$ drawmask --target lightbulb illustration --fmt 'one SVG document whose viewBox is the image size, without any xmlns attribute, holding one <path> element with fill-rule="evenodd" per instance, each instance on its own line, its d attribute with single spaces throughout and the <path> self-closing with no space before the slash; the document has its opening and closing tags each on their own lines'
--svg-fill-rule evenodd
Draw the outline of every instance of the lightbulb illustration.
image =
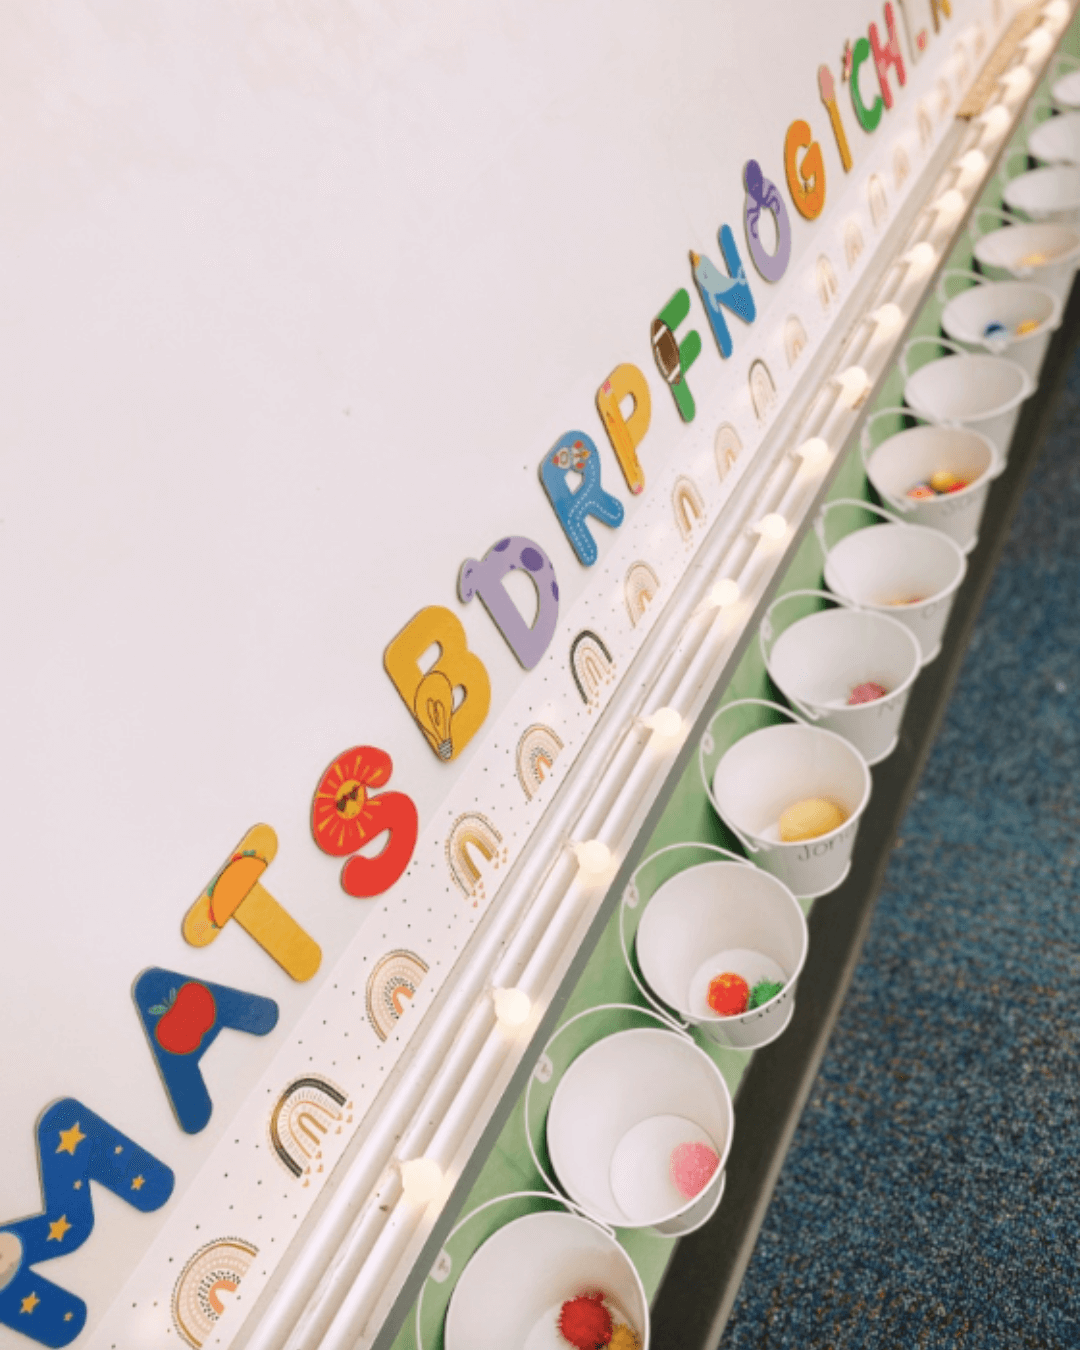
<svg viewBox="0 0 1080 1350">
<path fill-rule="evenodd" d="M 449 760 L 453 753 L 451 726 L 453 710 L 453 689 L 448 678 L 441 671 L 432 670 L 419 682 L 414 699 L 414 711 L 417 721 L 441 760 Z"/>
</svg>

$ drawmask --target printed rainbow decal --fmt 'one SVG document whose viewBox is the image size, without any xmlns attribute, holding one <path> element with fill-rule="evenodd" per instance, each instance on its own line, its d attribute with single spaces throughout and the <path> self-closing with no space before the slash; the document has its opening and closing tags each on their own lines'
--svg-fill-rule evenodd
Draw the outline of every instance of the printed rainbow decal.
<svg viewBox="0 0 1080 1350">
<path fill-rule="evenodd" d="M 636 626 L 644 615 L 646 607 L 654 598 L 660 587 L 660 581 L 651 567 L 646 562 L 638 561 L 631 565 L 626 575 L 624 587 L 627 609 L 632 625 Z"/>
<path fill-rule="evenodd" d="M 938 112 L 939 118 L 944 118 L 948 113 L 951 106 L 952 100 L 951 90 L 947 81 L 944 77 L 939 77 L 936 87 L 938 96 Z"/>
<path fill-rule="evenodd" d="M 705 519 L 705 505 L 701 494 L 693 480 L 686 476 L 680 476 L 676 481 L 672 494 L 672 502 L 677 526 L 684 541 L 690 541 L 696 524 Z"/>
<path fill-rule="evenodd" d="M 383 956 L 374 968 L 368 981 L 366 993 L 366 1011 L 373 1030 L 380 1040 L 385 1041 L 404 1012 L 428 970 L 427 964 L 415 953 L 405 950 L 395 950 Z"/>
<path fill-rule="evenodd" d="M 888 213 L 888 205 L 884 186 L 878 174 L 873 174 L 869 177 L 867 188 L 869 207 L 874 228 L 880 228 Z"/>
<path fill-rule="evenodd" d="M 269 1130 L 271 1143 L 276 1156 L 293 1176 L 299 1178 L 310 1172 L 312 1163 L 322 1157 L 321 1138 L 332 1128 L 340 1134 L 343 1122 L 353 1119 L 346 1112 L 349 1105 L 345 1094 L 326 1079 L 309 1075 L 296 1080 L 287 1087 L 278 1099 L 271 1114 Z M 306 1176 L 303 1185 L 309 1185 Z"/>
<path fill-rule="evenodd" d="M 234 1296 L 258 1251 L 255 1246 L 242 1239 L 232 1237 L 217 1240 L 203 1247 L 186 1263 L 175 1285 L 172 1297 L 172 1314 L 175 1327 L 183 1341 L 194 1350 L 200 1350 L 212 1334 L 218 1321 L 228 1306 L 221 1295 Z"/>
<path fill-rule="evenodd" d="M 525 730 L 518 743 L 516 755 L 516 771 L 518 780 L 527 799 L 531 800 L 537 793 L 563 747 L 563 743 L 554 730 L 544 724 L 533 724 Z"/>
<path fill-rule="evenodd" d="M 823 310 L 827 310 L 839 293 L 839 284 L 831 262 L 825 254 L 820 254 L 816 266 L 816 281 L 819 300 Z"/>
<path fill-rule="evenodd" d="M 920 101 L 916 108 L 916 119 L 921 147 L 925 149 L 931 143 L 933 134 L 931 119 L 924 101 Z"/>
<path fill-rule="evenodd" d="M 615 677 L 616 666 L 609 650 L 601 638 L 590 630 L 584 630 L 575 637 L 570 650 L 570 661 L 571 673 L 580 696 L 590 711 L 599 704 L 602 685 L 609 682 Z"/>
<path fill-rule="evenodd" d="M 452 879 L 467 898 L 472 898 L 474 904 L 486 894 L 480 867 L 470 851 L 470 846 L 496 869 L 506 857 L 506 851 L 502 846 L 502 836 L 493 824 L 481 813 L 471 812 L 458 817 L 451 829 L 445 845 L 445 855 Z"/>
<path fill-rule="evenodd" d="M 791 314 L 785 322 L 784 337 L 785 351 L 789 367 L 794 366 L 802 352 L 806 348 L 808 341 L 807 333 L 801 321 L 797 315 Z"/>
<path fill-rule="evenodd" d="M 845 260 L 849 271 L 853 268 L 864 249 L 864 242 L 861 230 L 856 220 L 849 220 L 846 224 L 844 230 L 844 244 Z"/>
<path fill-rule="evenodd" d="M 723 423 L 717 430 L 714 441 L 714 448 L 718 475 L 721 482 L 725 479 L 737 460 L 743 447 L 741 439 L 735 427 L 729 423 Z"/>
<path fill-rule="evenodd" d="M 751 365 L 749 373 L 749 382 L 751 399 L 758 421 L 763 423 L 767 420 L 769 412 L 777 397 L 776 386 L 770 371 L 763 360 L 757 358 Z"/>
</svg>

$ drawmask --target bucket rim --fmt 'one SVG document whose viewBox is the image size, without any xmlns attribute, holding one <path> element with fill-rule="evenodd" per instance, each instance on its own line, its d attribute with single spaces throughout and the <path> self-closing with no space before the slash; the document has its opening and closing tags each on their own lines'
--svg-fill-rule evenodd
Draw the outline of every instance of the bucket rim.
<svg viewBox="0 0 1080 1350">
<path fill-rule="evenodd" d="M 950 536 L 941 531 L 915 523 L 896 521 L 883 523 L 879 526 L 868 526 L 863 528 L 883 528 L 896 527 L 919 532 L 926 536 L 931 536 L 935 544 L 942 542 L 952 549 L 960 565 L 959 573 L 955 581 L 948 586 L 915 603 L 896 605 L 881 605 L 868 601 L 860 601 L 826 580 L 829 588 L 848 599 L 859 608 L 881 613 L 887 616 L 894 616 L 897 611 L 913 614 L 954 594 L 965 578 L 967 569 L 967 558 L 959 544 Z M 827 572 L 833 554 L 848 540 L 863 531 L 855 529 L 837 541 L 825 557 L 824 566 Z"/>
<path fill-rule="evenodd" d="M 785 852 L 804 847 L 808 841 L 776 841 L 768 840 L 743 826 L 732 824 L 717 805 L 712 785 L 724 762 L 736 747 L 756 737 L 776 732 L 803 731 L 830 738 L 837 743 L 856 760 L 863 773 L 863 788 L 859 803 L 847 816 L 844 821 L 833 829 L 815 837 L 812 842 L 816 843 L 833 838 L 860 819 L 868 804 L 872 787 L 872 777 L 869 765 L 857 747 L 840 734 L 816 725 L 788 723 L 771 725 L 755 729 L 740 737 L 725 750 L 718 761 L 711 777 L 709 796 L 718 814 L 737 834 L 751 840 L 756 851 Z"/>
<path fill-rule="evenodd" d="M 878 710 L 907 693 L 922 668 L 922 651 L 917 638 L 909 627 L 891 614 L 868 606 L 854 605 L 842 610 L 817 611 L 793 622 L 777 638 L 766 660 L 767 673 L 788 700 L 820 711 L 818 715 L 841 712 L 853 714 Z M 839 708 L 813 702 L 801 695 L 789 693 L 774 673 L 771 663 L 772 655 L 781 638 L 800 625 L 837 613 L 863 615 L 873 620 L 887 623 L 909 640 L 914 650 L 915 666 L 902 683 L 883 697 L 868 703 Z"/>
<path fill-rule="evenodd" d="M 805 913 L 793 891 L 779 878 L 761 868 L 753 867 L 754 873 L 780 889 L 792 903 L 800 918 L 802 934 L 802 941 L 799 958 L 795 970 L 778 993 L 754 1012 L 769 1008 L 796 984 L 805 966 L 809 951 L 809 931 Z M 671 1007 L 692 1025 L 736 1023 L 748 1014 L 721 1015 L 711 1012 L 707 1015 L 699 1016 L 672 1002 Z M 724 860 L 710 860 L 684 869 L 661 883 L 645 906 L 646 911 L 661 890 L 695 868 L 739 868 L 739 864 Z M 641 930 L 640 925 L 635 938 L 635 950 Z"/>
<path fill-rule="evenodd" d="M 730 1090 L 722 1073 L 711 1057 L 690 1037 L 659 1027 L 624 1028 L 602 1037 L 587 1046 L 573 1058 L 560 1075 L 549 1104 L 544 1130 L 550 1157 L 551 1147 L 548 1131 L 558 1096 L 571 1072 L 587 1059 L 603 1053 L 607 1043 L 618 1038 L 645 1036 L 675 1038 L 696 1055 L 719 1084 L 726 1117 L 726 1136 L 721 1146 L 713 1141 L 719 1156 L 718 1165 L 706 1186 L 682 1205 L 668 1213 L 642 1220 L 630 1221 L 625 1217 L 608 1220 L 598 1213 L 591 1204 L 575 1193 L 563 1177 L 558 1180 L 584 1218 L 591 1216 L 596 1224 L 609 1224 L 617 1228 L 642 1229 L 669 1223 L 683 1215 L 700 1202 L 708 1190 L 723 1181 L 734 1132 L 734 1109 Z M 551 1165 L 558 1178 L 559 1170 L 551 1156 Z"/>
<path fill-rule="evenodd" d="M 1038 292 L 1049 304 L 1050 310 L 1046 318 L 1039 321 L 1036 328 L 1023 334 L 1010 334 L 1006 340 L 1006 351 L 1013 346 L 1018 346 L 1056 330 L 1060 326 L 1063 315 L 1063 305 L 1060 299 L 1048 288 L 1033 280 L 1014 276 L 1008 280 L 988 281 L 979 289 L 983 291 L 997 287 Z M 966 296 L 975 293 L 975 289 L 971 288 L 950 297 L 942 308 L 940 322 L 947 335 L 955 341 L 985 345 L 985 340 L 981 335 L 956 331 L 956 314 L 962 307 Z"/>
<path fill-rule="evenodd" d="M 864 462 L 867 475 L 876 492 L 897 511 L 908 513 L 917 505 L 925 507 L 935 505 L 937 501 L 954 500 L 976 495 L 980 491 L 987 491 L 992 483 L 1004 471 L 1005 464 L 999 448 L 987 435 L 966 424 L 927 423 L 917 427 L 906 428 L 883 440 L 866 455 Z M 989 456 L 988 466 L 974 479 L 962 488 L 931 501 L 913 502 L 909 499 L 901 499 L 879 482 L 874 470 L 874 460 L 882 450 L 892 442 L 914 432 L 939 431 L 978 438 L 985 445 Z M 856 608 L 870 608 L 858 601 Z"/>
</svg>

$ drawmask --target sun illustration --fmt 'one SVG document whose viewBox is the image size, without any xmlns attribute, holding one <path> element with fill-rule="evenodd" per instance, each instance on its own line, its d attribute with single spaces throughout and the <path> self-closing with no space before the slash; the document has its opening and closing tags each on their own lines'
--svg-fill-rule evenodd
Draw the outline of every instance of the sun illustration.
<svg viewBox="0 0 1080 1350">
<path fill-rule="evenodd" d="M 314 798 L 312 812 L 312 828 L 318 846 L 328 854 L 339 857 L 353 853 L 386 826 L 380 826 L 381 802 L 379 798 L 369 798 L 368 790 L 385 784 L 391 775 L 392 763 L 389 755 L 375 747 L 361 746 L 350 749 L 334 760 L 320 782 Z"/>
</svg>

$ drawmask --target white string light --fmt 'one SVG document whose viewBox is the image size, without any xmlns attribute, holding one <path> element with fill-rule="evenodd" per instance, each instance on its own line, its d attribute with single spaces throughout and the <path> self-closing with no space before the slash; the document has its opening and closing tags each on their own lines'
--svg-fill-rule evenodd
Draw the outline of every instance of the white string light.
<svg viewBox="0 0 1080 1350">
<path fill-rule="evenodd" d="M 1021 45 L 1026 49 L 1029 58 L 1032 62 L 1036 63 L 1044 59 L 1054 44 L 1054 40 L 1051 34 L 1044 26 L 1038 26 L 1026 37 Z"/>
<path fill-rule="evenodd" d="M 419 1205 L 426 1205 L 438 1196 L 443 1183 L 443 1172 L 435 1161 L 425 1156 L 398 1163 L 405 1200 Z"/>
<path fill-rule="evenodd" d="M 966 204 L 963 195 L 955 188 L 950 188 L 932 203 L 932 209 L 940 222 L 947 224 L 954 223 L 963 213 Z"/>
<path fill-rule="evenodd" d="M 500 1025 L 508 1029 L 516 1029 L 527 1023 L 532 1007 L 531 998 L 519 988 L 500 988 L 492 989 L 492 999 L 496 1017 Z"/>
<path fill-rule="evenodd" d="M 903 326 L 903 312 L 898 305 L 893 302 L 888 302 L 874 310 L 869 316 L 875 325 L 878 335 L 884 338 L 892 335 Z"/>
<path fill-rule="evenodd" d="M 581 872 L 587 877 L 595 879 L 602 877 L 612 871 L 615 857 L 609 846 L 597 839 L 574 843 L 573 847 Z"/>
<path fill-rule="evenodd" d="M 1008 110 L 1002 103 L 997 103 L 976 119 L 983 126 L 983 137 L 992 140 L 998 140 L 1011 125 L 1012 119 Z"/>
<path fill-rule="evenodd" d="M 932 245 L 924 241 L 918 243 L 901 258 L 914 278 L 923 275 L 931 270 L 937 261 L 937 254 Z"/>
<path fill-rule="evenodd" d="M 729 578 L 721 578 L 714 582 L 710 590 L 708 598 L 712 604 L 718 608 L 727 608 L 734 604 L 740 597 L 740 589 L 737 583 Z"/>
<path fill-rule="evenodd" d="M 651 730 L 653 743 L 663 747 L 672 745 L 681 741 L 685 727 L 683 718 L 673 707 L 663 707 L 640 719 L 643 726 Z"/>
<path fill-rule="evenodd" d="M 783 516 L 777 513 L 768 513 L 751 528 L 763 538 L 772 541 L 778 541 L 786 535 L 788 528 L 787 522 Z"/>
<path fill-rule="evenodd" d="M 871 381 L 865 369 L 860 366 L 850 366 L 835 376 L 839 389 L 838 399 L 842 406 L 852 409 L 860 405 L 867 397 L 871 388 Z"/>
<path fill-rule="evenodd" d="M 829 446 L 823 438 L 815 436 L 802 443 L 794 452 L 807 467 L 814 467 L 823 463 L 829 458 L 830 452 Z"/>
<path fill-rule="evenodd" d="M 1026 66 L 1018 65 L 1006 72 L 1001 78 L 1001 83 L 1006 101 L 1012 103 L 1018 102 L 1028 94 L 1034 82 L 1032 74 Z"/>
</svg>

